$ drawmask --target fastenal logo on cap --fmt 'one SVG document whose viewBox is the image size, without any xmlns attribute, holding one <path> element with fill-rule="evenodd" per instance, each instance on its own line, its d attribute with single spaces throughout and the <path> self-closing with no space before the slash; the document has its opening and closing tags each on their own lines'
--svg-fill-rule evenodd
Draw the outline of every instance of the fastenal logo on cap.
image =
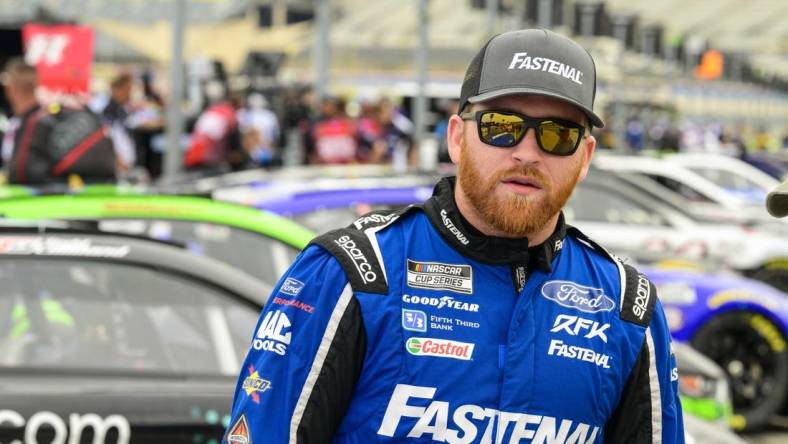
<svg viewBox="0 0 788 444">
<path fill-rule="evenodd" d="M 537 29 L 528 29 L 499 34 L 488 41 L 472 60 L 466 72 L 461 91 L 460 111 L 469 104 L 483 102 L 500 97 L 518 94 L 534 94 L 552 97 L 567 102 L 583 111 L 594 126 L 604 127 L 602 120 L 593 110 L 596 88 L 596 71 L 594 62 L 589 52 L 572 40 L 549 30 Z"/>
</svg>

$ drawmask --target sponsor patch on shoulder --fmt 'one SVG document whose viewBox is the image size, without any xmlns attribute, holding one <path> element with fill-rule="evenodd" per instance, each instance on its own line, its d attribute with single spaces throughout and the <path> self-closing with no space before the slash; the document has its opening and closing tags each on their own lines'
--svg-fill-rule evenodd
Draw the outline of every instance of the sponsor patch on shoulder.
<svg viewBox="0 0 788 444">
<path fill-rule="evenodd" d="M 407 283 L 409 287 L 436 290 L 444 290 L 466 294 L 473 294 L 472 269 L 470 265 L 456 264 L 449 264 L 433 262 L 420 262 L 407 259 Z"/>
<path fill-rule="evenodd" d="M 292 296 L 297 296 L 301 291 L 305 285 L 304 283 L 294 278 L 288 277 L 283 283 L 280 288 L 280 292 Z"/>
<path fill-rule="evenodd" d="M 545 298 L 557 303 L 562 306 L 569 308 L 573 308 L 588 313 L 594 313 L 602 311 L 611 311 L 615 306 L 615 302 L 600 289 L 581 285 L 571 281 L 565 281 L 558 280 L 545 282 L 541 289 L 541 293 Z"/>
<path fill-rule="evenodd" d="M 229 430 L 226 439 L 227 444 L 252 444 L 251 434 L 250 434 L 247 421 L 243 413 Z"/>
</svg>

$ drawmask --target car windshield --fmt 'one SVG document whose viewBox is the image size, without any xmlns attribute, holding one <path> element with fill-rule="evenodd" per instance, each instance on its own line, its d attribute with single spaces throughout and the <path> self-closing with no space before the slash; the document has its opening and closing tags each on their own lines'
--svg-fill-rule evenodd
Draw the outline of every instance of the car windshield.
<svg viewBox="0 0 788 444">
<path fill-rule="evenodd" d="M 115 263 L 42 258 L 30 259 L 0 259 L 0 369 L 31 369 L 101 373 L 112 373 L 235 376 L 238 372 L 258 315 L 258 308 L 227 291 L 185 277 L 146 267 Z"/>
<path fill-rule="evenodd" d="M 229 264 L 271 285 L 275 283 L 295 259 L 300 251 L 296 248 L 261 234 L 225 225 L 189 221 L 136 219 L 132 220 L 113 220 L 99 220 L 100 230 L 148 236 L 155 239 L 178 242 L 186 245 L 191 252 L 213 258 Z"/>
<path fill-rule="evenodd" d="M 579 185 L 565 207 L 564 211 L 569 221 L 601 222 L 631 225 L 667 225 L 667 221 L 658 213 L 618 193 L 607 192 L 601 188 L 585 185 Z"/>
<path fill-rule="evenodd" d="M 762 201 L 765 197 L 769 190 L 765 189 L 757 183 L 741 175 L 735 174 L 725 170 L 711 167 L 692 167 L 691 170 L 719 186 L 727 191 L 745 198 L 750 197 Z"/>
</svg>

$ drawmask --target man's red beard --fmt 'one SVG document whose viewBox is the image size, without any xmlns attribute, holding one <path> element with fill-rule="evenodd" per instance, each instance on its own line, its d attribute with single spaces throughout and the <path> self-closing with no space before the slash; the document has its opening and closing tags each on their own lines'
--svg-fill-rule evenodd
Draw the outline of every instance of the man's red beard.
<svg viewBox="0 0 788 444">
<path fill-rule="evenodd" d="M 471 159 L 470 149 L 464 139 L 461 146 L 462 152 L 458 172 L 458 181 L 470 204 L 486 224 L 510 237 L 526 237 L 541 230 L 564 206 L 571 195 L 579 179 L 582 168 L 582 162 L 576 162 L 566 166 L 572 170 L 569 180 L 565 183 L 551 184 L 548 178 L 537 169 L 524 165 L 520 167 L 500 171 L 488 179 L 483 178 Z M 537 181 L 543 192 L 538 196 L 525 196 L 508 192 L 502 200 L 495 192 L 495 188 L 501 185 L 500 181 L 513 176 L 526 177 Z"/>
</svg>

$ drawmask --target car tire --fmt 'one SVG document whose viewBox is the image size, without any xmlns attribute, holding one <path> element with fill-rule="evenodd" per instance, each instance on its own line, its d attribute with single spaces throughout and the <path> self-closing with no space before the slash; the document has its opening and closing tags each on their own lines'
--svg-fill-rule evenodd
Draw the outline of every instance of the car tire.
<svg viewBox="0 0 788 444">
<path fill-rule="evenodd" d="M 761 268 L 751 274 L 752 278 L 763 282 L 788 294 L 788 269 L 784 268 Z"/>
<path fill-rule="evenodd" d="M 788 351 L 785 334 L 771 319 L 762 314 L 750 311 L 732 311 L 715 316 L 698 329 L 691 342 L 694 347 L 720 365 L 728 377 L 732 393 L 734 416 L 732 423 L 736 428 L 751 431 L 764 426 L 774 414 L 778 413 L 785 402 L 788 389 Z"/>
</svg>

